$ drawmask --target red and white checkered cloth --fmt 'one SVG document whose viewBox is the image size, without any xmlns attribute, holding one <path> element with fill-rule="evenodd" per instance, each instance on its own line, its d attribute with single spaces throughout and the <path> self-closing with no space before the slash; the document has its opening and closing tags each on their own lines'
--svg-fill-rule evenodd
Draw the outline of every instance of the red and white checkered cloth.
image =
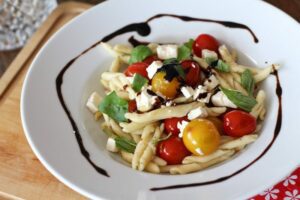
<svg viewBox="0 0 300 200">
<path fill-rule="evenodd" d="M 250 200 L 300 200 L 300 166 L 299 168 L 295 170 L 292 174 L 287 177 L 281 182 L 266 190 L 254 197 L 250 198 Z"/>
</svg>

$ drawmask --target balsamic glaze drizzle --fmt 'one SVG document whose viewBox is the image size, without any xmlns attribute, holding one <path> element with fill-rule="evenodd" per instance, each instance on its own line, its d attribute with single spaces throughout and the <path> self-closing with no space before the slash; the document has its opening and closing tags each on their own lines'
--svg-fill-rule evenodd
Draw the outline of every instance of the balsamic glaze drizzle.
<svg viewBox="0 0 300 200">
<path fill-rule="evenodd" d="M 274 70 L 273 75 L 275 75 L 276 79 L 276 93 L 278 100 L 278 104 L 279 104 L 278 108 L 278 112 L 276 124 L 272 140 L 271 141 L 268 145 L 258 157 L 244 167 L 237 171 L 227 176 L 222 177 L 217 179 L 205 182 L 186 184 L 174 185 L 162 187 L 156 187 L 149 189 L 152 191 L 167 190 L 172 189 L 176 189 L 190 187 L 194 187 L 218 183 L 226 180 L 242 172 L 259 160 L 260 158 L 264 156 L 266 152 L 270 149 L 273 144 L 278 136 L 280 132 L 282 120 L 282 88 L 280 84 L 279 78 L 277 70 Z"/>
<path fill-rule="evenodd" d="M 146 36 L 151 33 L 151 29 L 148 23 L 153 20 L 159 18 L 166 17 L 170 17 L 177 18 L 183 21 L 196 21 L 210 23 L 215 23 L 231 28 L 237 28 L 247 30 L 251 34 L 253 38 L 255 43 L 258 43 L 259 41 L 256 36 L 250 28 L 246 25 L 234 22 L 226 21 L 215 20 L 195 18 L 186 16 L 182 16 L 170 14 L 159 14 L 150 18 L 145 22 L 129 24 L 102 38 L 102 40 L 98 41 L 71 60 L 63 67 L 59 73 L 56 78 L 56 87 L 58 98 L 69 120 L 81 152 L 82 154 L 98 173 L 107 177 L 110 175 L 102 168 L 98 166 L 91 160 L 89 152 L 86 149 L 83 143 L 83 141 L 78 128 L 64 100 L 62 92 L 63 77 L 65 73 L 72 65 L 77 59 L 95 47 L 102 42 L 107 42 L 112 39 L 120 35 L 131 32 L 136 32 L 142 36 Z M 277 94 L 280 101 L 280 107 L 278 111 L 278 117 L 275 131 L 273 140 L 261 155 L 254 161 L 242 169 L 229 176 L 221 178 L 217 180 L 204 183 L 198 183 L 182 185 L 162 187 L 160 188 L 155 188 L 149 189 L 153 191 L 169 189 L 198 186 L 210 184 L 222 181 L 227 179 L 233 176 L 246 169 L 263 155 L 271 146 L 279 133 L 281 125 L 281 89 L 279 81 L 277 71 L 274 72 L 277 78 Z M 147 44 L 147 42 L 139 42 L 132 37 L 129 38 L 129 42 L 136 46 L 140 44 Z"/>
</svg>

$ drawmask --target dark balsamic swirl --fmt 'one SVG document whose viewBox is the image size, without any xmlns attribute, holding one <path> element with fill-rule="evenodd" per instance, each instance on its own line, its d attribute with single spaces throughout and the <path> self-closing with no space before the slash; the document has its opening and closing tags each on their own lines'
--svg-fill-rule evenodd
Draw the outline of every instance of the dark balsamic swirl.
<svg viewBox="0 0 300 200">
<path fill-rule="evenodd" d="M 258 39 L 250 28 L 246 25 L 234 22 L 206 19 L 196 18 L 192 17 L 169 14 L 159 14 L 150 18 L 144 22 L 139 23 L 135 23 L 127 25 L 119 29 L 104 37 L 100 40 L 69 61 L 60 71 L 56 78 L 56 88 L 59 101 L 69 120 L 73 130 L 76 139 L 82 154 L 86 159 L 99 174 L 109 177 L 109 175 L 106 170 L 96 165 L 91 159 L 89 153 L 85 147 L 80 133 L 75 121 L 72 116 L 64 100 L 62 89 L 63 79 L 64 75 L 67 71 L 77 59 L 98 45 L 102 42 L 107 42 L 116 37 L 123 34 L 131 32 L 137 32 L 141 36 L 147 36 L 151 33 L 151 29 L 149 25 L 149 22 L 158 18 L 166 17 L 170 17 L 179 19 L 183 21 L 193 21 L 219 24 L 229 28 L 237 28 L 247 30 L 251 34 L 253 38 L 255 43 L 258 43 Z M 215 181 L 210 181 L 212 182 L 189 184 L 173 186 L 168 186 L 161 188 L 152 188 L 151 190 L 153 191 L 186 187 L 190 187 L 211 184 Z M 281 102 L 277 121 L 274 137 L 272 142 L 260 156 L 257 160 L 262 157 L 265 152 L 270 148 L 279 133 L 281 125 Z M 140 42 L 132 37 L 129 38 L 129 42 L 136 46 L 140 44 L 148 44 L 148 42 Z M 219 179 L 218 182 L 225 180 L 237 174 L 236 172 L 229 177 L 224 177 Z M 242 171 L 247 168 L 256 161 L 255 160 L 244 168 L 238 171 L 238 173 Z M 278 76 L 276 71 L 278 83 L 279 88 L 280 86 Z M 280 93 L 278 88 L 277 96 Z"/>
</svg>

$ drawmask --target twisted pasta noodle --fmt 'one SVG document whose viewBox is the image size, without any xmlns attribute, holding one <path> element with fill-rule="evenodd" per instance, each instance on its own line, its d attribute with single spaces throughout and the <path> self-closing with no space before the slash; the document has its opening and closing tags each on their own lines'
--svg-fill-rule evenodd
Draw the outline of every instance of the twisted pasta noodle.
<svg viewBox="0 0 300 200">
<path fill-rule="evenodd" d="M 118 53 L 114 51 L 111 45 L 107 43 L 103 42 L 101 42 L 100 45 L 101 46 L 106 50 L 107 50 L 107 53 L 108 51 L 111 55 L 116 57 L 117 55 L 118 57 Z"/>
<path fill-rule="evenodd" d="M 221 145 L 233 140 L 234 140 L 234 138 L 230 136 L 225 135 L 221 135 L 220 139 L 220 143 Z"/>
<path fill-rule="evenodd" d="M 118 72 L 120 70 L 121 66 L 121 64 L 119 56 L 116 56 L 116 57 L 112 63 L 109 69 L 109 71 L 114 72 Z"/>
<path fill-rule="evenodd" d="M 109 122 L 110 126 L 114 133 L 116 133 L 118 136 L 123 137 L 129 139 L 131 139 L 131 136 L 130 135 L 125 133 L 126 132 L 123 132 L 121 128 L 113 119 L 109 119 Z"/>
<path fill-rule="evenodd" d="M 196 163 L 177 165 L 169 165 L 161 167 L 160 168 L 161 172 L 169 172 L 169 173 L 174 175 L 177 174 L 185 174 L 202 170 L 216 164 L 226 160 L 234 154 L 234 151 L 228 151 L 223 155 L 221 156 L 204 163 Z"/>
<path fill-rule="evenodd" d="M 237 59 L 238 57 L 236 49 L 232 49 L 231 54 L 232 60 L 235 62 L 237 62 Z"/>
<path fill-rule="evenodd" d="M 130 133 L 132 134 L 130 134 L 134 141 L 137 143 L 141 140 L 141 136 L 136 134 Z"/>
<path fill-rule="evenodd" d="M 193 101 L 193 98 L 192 97 L 188 98 L 187 98 L 183 96 L 180 96 L 176 98 L 172 101 L 175 103 L 188 103 Z"/>
<path fill-rule="evenodd" d="M 122 62 L 126 64 L 129 64 L 130 56 L 128 55 L 120 55 L 119 57 Z"/>
<path fill-rule="evenodd" d="M 157 52 L 157 47 L 160 46 L 156 43 L 149 43 L 147 46 L 151 49 L 152 53 L 156 54 Z"/>
<path fill-rule="evenodd" d="M 260 82 L 264 80 L 268 77 L 270 73 L 274 72 L 274 70 L 276 70 L 280 68 L 280 66 L 278 65 L 274 65 L 273 63 L 273 65 L 261 70 L 261 71 L 254 76 L 254 79 L 256 83 Z"/>
<path fill-rule="evenodd" d="M 159 127 L 156 127 L 154 134 L 154 135 L 150 141 L 148 142 L 147 146 L 142 155 L 139 161 L 139 163 L 138 170 L 142 171 L 153 158 L 155 154 L 156 150 L 156 146 L 154 145 L 155 141 L 157 141 L 160 137 L 162 133 L 161 132 Z"/>
<path fill-rule="evenodd" d="M 242 137 L 228 142 L 221 145 L 219 148 L 220 149 L 226 150 L 227 149 L 233 149 L 238 148 L 242 146 L 244 146 L 255 141 L 258 137 L 258 135 L 256 134 L 252 134 L 250 135 L 246 135 Z"/>
<path fill-rule="evenodd" d="M 233 73 L 218 73 L 219 76 L 223 78 L 221 79 L 227 83 L 230 87 L 231 88 L 235 90 L 237 90 L 243 94 L 246 95 L 248 95 L 247 91 L 242 87 L 240 83 L 236 81 L 233 75 Z M 225 83 L 221 83 L 221 87 L 222 85 L 223 84 Z"/>
<path fill-rule="evenodd" d="M 265 92 L 263 90 L 259 90 L 259 91 L 256 97 L 257 104 L 253 107 L 250 113 L 250 114 L 256 118 L 258 118 L 259 117 L 262 121 L 264 118 L 265 111 L 264 104 L 264 103 L 266 96 Z"/>
<path fill-rule="evenodd" d="M 202 58 L 195 56 L 193 56 L 193 59 L 199 64 L 201 68 L 206 69 L 209 67 L 208 63 Z"/>
<path fill-rule="evenodd" d="M 114 46 L 113 49 L 115 52 L 122 54 L 131 54 L 131 52 L 133 48 L 131 46 L 122 44 L 118 44 Z"/>
<path fill-rule="evenodd" d="M 209 155 L 203 156 L 189 156 L 185 157 L 183 161 L 182 162 L 183 164 L 198 163 L 204 163 L 210 161 L 219 157 L 227 153 L 229 152 L 227 151 L 234 151 L 232 150 L 218 150 Z"/>
<path fill-rule="evenodd" d="M 115 91 L 118 97 L 119 96 L 121 98 L 125 99 L 126 100 L 130 100 L 129 93 L 125 91 Z"/>
<path fill-rule="evenodd" d="M 140 114 L 136 113 L 127 113 L 126 112 L 125 117 L 133 122 L 142 123 L 149 123 L 157 121 L 168 118 L 175 117 L 182 117 L 188 114 L 188 112 L 200 106 L 203 106 L 203 103 L 199 102 L 192 102 L 192 103 L 181 105 L 176 106 L 172 107 L 165 107 L 161 108 L 145 113 Z"/>
<path fill-rule="evenodd" d="M 224 79 L 220 74 L 220 73 L 215 70 L 211 70 L 215 73 L 215 77 L 216 76 L 218 80 L 220 85 L 224 88 L 233 89 L 229 83 L 228 84 L 227 80 Z"/>
<path fill-rule="evenodd" d="M 100 82 L 103 86 L 105 89 L 109 89 L 109 82 L 105 80 L 101 79 Z"/>
<path fill-rule="evenodd" d="M 157 164 L 153 162 L 149 162 L 145 169 L 145 171 L 147 171 L 153 173 L 160 173 L 160 169 L 158 165 Z M 124 161 L 129 162 L 127 163 L 131 164 L 133 159 L 133 155 L 132 153 L 124 152 L 126 151 L 121 151 L 121 157 L 122 157 Z"/>
<path fill-rule="evenodd" d="M 148 143 L 151 139 L 151 134 L 154 132 L 155 128 L 151 123 L 150 125 L 148 125 L 144 128 L 141 139 L 137 145 L 136 147 L 133 155 L 132 166 L 133 169 L 138 169 L 139 161 L 143 153 L 146 148 Z"/>
<path fill-rule="evenodd" d="M 220 115 L 226 112 L 227 108 L 225 107 L 205 107 L 206 110 L 208 114 L 208 116 L 215 117 Z"/>
<path fill-rule="evenodd" d="M 153 159 L 153 162 L 157 164 L 159 166 L 166 166 L 167 164 L 167 162 L 161 158 L 157 156 L 156 155 Z"/>
<path fill-rule="evenodd" d="M 137 131 L 142 129 L 149 123 L 140 123 L 132 122 L 128 123 L 124 122 L 121 122 L 120 125 L 122 127 L 123 131 L 129 133 Z M 143 134 L 139 132 L 138 132 L 136 134 L 138 133 Z"/>
</svg>

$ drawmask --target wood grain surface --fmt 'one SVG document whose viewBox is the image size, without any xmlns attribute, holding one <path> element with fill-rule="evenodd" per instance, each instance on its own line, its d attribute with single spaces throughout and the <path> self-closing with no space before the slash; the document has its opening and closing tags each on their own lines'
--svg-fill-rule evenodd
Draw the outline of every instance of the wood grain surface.
<svg viewBox="0 0 300 200">
<path fill-rule="evenodd" d="M 80 4 L 68 3 L 60 6 L 42 26 L 37 33 L 43 34 L 43 37 L 33 37 L 30 42 L 32 45 L 39 44 L 30 48 L 25 47 L 22 53 L 15 59 L 16 64 L 10 66 L 23 66 L 8 89 L 0 99 L 0 199 L 34 199 L 86 199 L 61 183 L 45 169 L 33 153 L 29 146 L 22 129 L 20 115 L 20 94 L 25 74 L 32 59 L 44 42 L 60 27 L 65 23 L 89 7 L 87 4 Z M 292 16 L 300 22 L 300 0 L 265 0 L 268 2 L 280 8 Z M 5 52 L 0 52 L 0 76 L 17 54 L 19 50 Z M 103 0 L 88 0 L 92 3 L 97 3 Z M 58 2 L 67 1 L 65 0 L 59 0 Z M 30 54 L 30 58 L 26 59 Z"/>
<path fill-rule="evenodd" d="M 33 58 L 45 41 L 59 28 L 71 19 L 90 7 L 88 4 L 70 3 L 60 6 L 51 16 L 32 38 L 30 42 L 30 48 L 25 47 L 21 53 L 22 56 L 17 59 L 21 62 L 15 64 L 23 66 L 21 70 L 15 78 L 15 79 L 0 100 L 0 186 L 0 199 L 26 199 L 30 200 L 41 199 L 86 199 L 70 189 L 60 182 L 46 170 L 33 153 L 24 135 L 21 123 L 20 114 L 20 95 L 24 77 Z M 24 58 L 29 56 L 29 59 L 22 59 Z"/>
</svg>

